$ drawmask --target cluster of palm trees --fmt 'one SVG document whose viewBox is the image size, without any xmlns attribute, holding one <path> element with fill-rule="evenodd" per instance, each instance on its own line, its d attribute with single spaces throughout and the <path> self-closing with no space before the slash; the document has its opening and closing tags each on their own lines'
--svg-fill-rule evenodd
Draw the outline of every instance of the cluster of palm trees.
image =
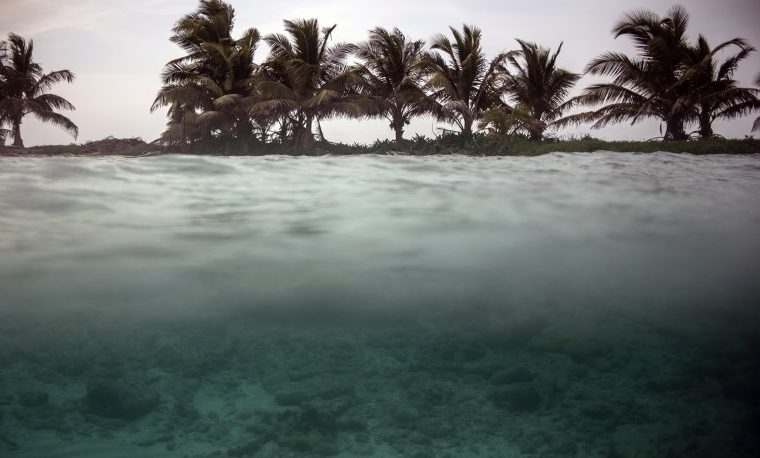
<svg viewBox="0 0 760 458">
<path fill-rule="evenodd" d="M 74 106 L 63 97 L 47 92 L 56 84 L 62 82 L 73 82 L 74 74 L 68 70 L 62 70 L 45 73 L 40 65 L 34 61 L 33 54 L 34 44 L 15 34 L 10 33 L 7 41 L 0 41 L 0 146 L 4 146 L 7 136 L 13 137 L 13 146 L 24 147 L 21 131 L 22 120 L 29 114 L 41 121 L 58 125 L 76 137 L 79 129 L 69 118 L 59 113 L 58 110 L 73 110 Z"/>
<path fill-rule="evenodd" d="M 733 76 L 740 62 L 756 50 L 743 39 L 737 37 L 712 48 L 701 34 L 696 43 L 690 43 L 686 37 L 689 19 L 687 12 L 680 5 L 670 9 L 664 18 L 649 11 L 635 11 L 627 13 L 613 29 L 616 37 L 630 37 L 639 53 L 633 58 L 620 53 L 606 53 L 593 60 L 586 68 L 586 73 L 613 77 L 612 82 L 592 85 L 577 99 L 580 104 L 601 106 L 597 110 L 575 117 L 580 121 L 591 121 L 596 129 L 614 122 L 627 121 L 636 122 L 641 119 L 650 118 L 659 119 L 665 126 L 664 139 L 683 140 L 689 137 L 685 126 L 696 123 L 698 127 L 697 133 L 701 139 L 713 137 L 712 123 L 717 119 L 732 119 L 746 115 L 760 107 L 757 97 L 760 93 L 759 89 L 739 87 Z M 722 62 L 717 61 L 717 54 L 724 50 L 733 52 Z"/>
<path fill-rule="evenodd" d="M 287 144 L 307 154 L 323 136 L 320 121 L 336 117 L 386 117 L 399 144 L 412 117 L 429 115 L 454 126 L 465 140 L 478 128 L 496 135 L 517 135 L 540 141 L 549 130 L 590 122 L 595 129 L 617 122 L 658 118 L 665 127 L 663 139 L 713 138 L 712 123 L 717 119 L 733 119 L 760 109 L 760 89 L 740 87 L 733 77 L 738 65 L 755 50 L 740 37 L 712 47 L 702 35 L 694 44 L 687 39 L 688 15 L 682 7 L 671 8 L 663 18 L 647 10 L 626 13 L 614 29 L 615 36 L 632 38 L 638 54 L 634 56 L 611 52 L 599 56 L 584 69 L 587 74 L 611 77 L 609 82 L 590 85 L 574 98 L 569 95 L 581 76 L 556 65 L 561 46 L 555 51 L 518 39 L 519 48 L 488 59 L 482 49 L 482 33 L 477 27 L 450 28 L 450 36 L 436 35 L 428 46 L 422 40 L 410 40 L 398 29 L 373 28 L 367 41 L 358 44 L 331 42 L 335 26 L 320 28 L 316 19 L 284 21 L 285 33 L 263 36 L 255 29 L 245 30 L 240 38 L 233 38 L 234 8 L 220 0 L 201 0 L 198 9 L 177 21 L 172 38 L 187 54 L 165 65 L 162 87 L 151 108 L 168 107 L 169 122 L 161 140 L 172 145 L 214 142 L 237 147 L 269 142 Z M 252 58 L 262 39 L 269 49 L 269 56 L 257 65 Z M 698 127 L 694 133 L 686 131 L 692 124 Z"/>
<path fill-rule="evenodd" d="M 233 37 L 234 9 L 222 0 L 201 0 L 197 9 L 176 22 L 171 40 L 185 50 L 185 55 L 166 64 L 162 77 L 163 83 L 151 110 L 168 107 L 168 125 L 160 140 L 167 145 L 210 145 L 243 150 L 256 144 L 279 143 L 305 153 L 312 151 L 316 140 L 324 140 L 321 121 L 337 117 L 387 119 L 401 145 L 405 128 L 415 116 L 431 116 L 454 127 L 463 140 L 471 138 L 477 129 L 498 136 L 519 136 L 541 141 L 547 133 L 569 125 L 588 123 L 595 129 L 614 123 L 658 119 L 665 128 L 661 138 L 668 140 L 715 137 L 712 124 L 716 119 L 734 119 L 760 110 L 760 89 L 740 86 L 734 78 L 738 65 L 756 50 L 740 37 L 712 46 L 701 34 L 695 43 L 686 38 L 689 18 L 683 7 L 673 7 L 663 17 L 646 10 L 627 12 L 613 29 L 615 36 L 632 39 L 637 55 L 607 52 L 589 62 L 584 73 L 609 78 L 608 82 L 592 84 L 575 97 L 569 96 L 581 75 L 556 66 L 562 44 L 554 51 L 524 40 L 517 40 L 518 48 L 488 59 L 482 49 L 482 33 L 477 27 L 450 28 L 450 36 L 436 35 L 428 46 L 424 41 L 408 39 L 399 29 L 372 28 L 367 41 L 355 44 L 331 41 L 335 26 L 321 28 L 316 19 L 284 21 L 285 32 L 263 36 L 252 27 L 237 38 Z M 77 125 L 58 111 L 75 109 L 69 101 L 48 91 L 59 82 L 73 82 L 74 76 L 68 69 L 46 73 L 33 58 L 33 42 L 11 33 L 6 41 L 0 41 L 0 146 L 11 136 L 14 146 L 22 147 L 21 124 L 26 115 L 58 125 L 77 137 Z M 268 57 L 258 64 L 253 58 L 262 40 L 269 49 Z M 760 117 L 754 121 L 753 130 L 760 130 Z"/>
</svg>

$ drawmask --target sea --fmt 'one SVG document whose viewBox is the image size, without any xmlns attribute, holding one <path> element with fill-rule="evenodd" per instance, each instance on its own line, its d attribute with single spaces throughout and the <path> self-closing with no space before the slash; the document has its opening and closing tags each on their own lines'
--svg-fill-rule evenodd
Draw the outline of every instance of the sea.
<svg viewBox="0 0 760 458">
<path fill-rule="evenodd" d="M 614 457 L 756 457 L 760 441 L 760 156 L 556 152 L 538 157 L 405 156 L 235 157 L 172 155 L 138 158 L 0 157 L 0 458 L 439 457 Z"/>
</svg>

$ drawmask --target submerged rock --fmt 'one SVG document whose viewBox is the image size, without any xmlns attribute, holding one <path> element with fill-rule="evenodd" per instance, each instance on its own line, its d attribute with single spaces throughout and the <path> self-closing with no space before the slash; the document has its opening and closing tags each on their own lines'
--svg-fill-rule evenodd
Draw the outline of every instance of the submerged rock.
<svg viewBox="0 0 760 458">
<path fill-rule="evenodd" d="M 245 443 L 228 448 L 227 455 L 231 457 L 245 457 L 252 456 L 256 453 L 265 445 L 269 438 L 265 437 L 266 438 L 258 438 L 245 442 Z"/>
<path fill-rule="evenodd" d="M 493 320 L 486 323 L 482 332 L 484 340 L 490 345 L 499 348 L 515 348 L 524 346 L 527 343 L 535 336 L 540 334 L 547 325 L 547 320 L 543 316 L 500 317 L 498 314 Z"/>
<path fill-rule="evenodd" d="M 517 368 L 500 370 L 494 373 L 490 378 L 490 382 L 494 385 L 502 385 L 525 382 L 529 382 L 535 379 L 535 374 L 524 367 L 519 367 Z"/>
<path fill-rule="evenodd" d="M 355 394 L 355 389 L 352 385 L 346 384 L 324 382 L 320 385 L 315 385 L 311 383 L 291 384 L 291 388 L 284 388 L 278 391 L 273 395 L 275 402 L 282 406 L 291 407 L 300 406 L 316 400 L 329 401 L 333 401 L 339 398 L 352 398 Z M 313 383 L 321 383 L 319 381 Z"/>
<path fill-rule="evenodd" d="M 0 434 L 0 445 L 5 446 L 10 450 L 14 450 L 18 448 L 18 443 L 11 439 Z"/>
<path fill-rule="evenodd" d="M 646 458 L 654 456 L 659 456 L 668 455 L 667 450 L 670 448 L 667 443 L 668 436 L 673 435 L 673 428 L 668 425 L 662 424 L 650 424 L 642 425 L 631 424 L 627 425 L 621 425 L 616 428 L 612 434 L 613 454 L 614 458 Z"/>
<path fill-rule="evenodd" d="M 563 327 L 558 326 L 548 331 L 543 333 L 532 340 L 531 347 L 536 350 L 567 355 L 577 363 L 585 363 L 608 354 L 615 349 L 612 342 L 605 341 L 604 336 L 598 334 L 594 328 L 590 326 L 582 327 L 583 326 Z"/>
<path fill-rule="evenodd" d="M 46 392 L 38 391 L 25 391 L 18 394 L 18 403 L 24 407 L 32 408 L 30 407 L 38 407 L 47 404 L 49 400 L 49 396 Z"/>
<path fill-rule="evenodd" d="M 337 433 L 337 426 L 335 417 L 329 412 L 319 410 L 312 406 L 307 406 L 296 414 L 288 418 L 287 424 L 293 430 L 301 432 L 312 432 L 316 431 L 325 434 L 333 436 Z"/>
<path fill-rule="evenodd" d="M 339 449 L 333 438 L 324 435 L 319 433 L 311 433 L 307 434 L 293 434 L 288 437 L 285 443 L 287 447 L 297 452 L 303 453 L 309 456 L 331 456 L 339 454 Z"/>
<path fill-rule="evenodd" d="M 274 397 L 275 402 L 282 406 L 298 406 L 307 402 L 311 399 L 311 395 L 303 391 L 284 391 L 275 394 Z"/>
<path fill-rule="evenodd" d="M 490 393 L 488 397 L 496 406 L 517 412 L 524 413 L 534 412 L 540 409 L 543 403 L 543 399 L 539 391 L 531 386 L 511 385 L 509 386 L 496 388 Z"/>
<path fill-rule="evenodd" d="M 580 408 L 580 413 L 585 417 L 592 420 L 599 420 L 597 421 L 607 420 L 615 414 L 615 410 L 613 406 L 608 403 L 600 402 L 592 402 L 584 405 Z"/>
<path fill-rule="evenodd" d="M 53 363 L 55 370 L 62 375 L 66 376 L 75 377 L 80 376 L 85 373 L 90 366 L 91 362 L 89 358 L 83 355 L 76 354 Z"/>
<path fill-rule="evenodd" d="M 86 411 L 101 417 L 128 420 L 135 420 L 153 411 L 158 405 L 160 398 L 157 393 L 144 387 L 128 386 L 124 384 L 108 380 L 97 379 L 88 381 L 86 396 L 84 400 Z"/>
</svg>

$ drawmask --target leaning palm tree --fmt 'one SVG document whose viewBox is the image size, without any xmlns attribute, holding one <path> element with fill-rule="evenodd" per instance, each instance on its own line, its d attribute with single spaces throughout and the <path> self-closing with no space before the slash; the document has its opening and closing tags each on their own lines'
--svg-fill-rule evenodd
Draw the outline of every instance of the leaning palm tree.
<svg viewBox="0 0 760 458">
<path fill-rule="evenodd" d="M 532 140 L 542 140 L 545 130 L 560 128 L 569 121 L 563 117 L 566 111 L 574 106 L 575 100 L 567 100 L 568 93 L 580 78 L 579 74 L 557 67 L 556 60 L 562 48 L 562 43 L 553 55 L 549 49 L 540 47 L 536 44 L 517 39 L 521 50 L 509 54 L 507 58 L 514 71 L 504 74 L 504 88 L 506 96 L 515 105 L 516 113 L 520 113 L 520 124 Z"/>
<path fill-rule="evenodd" d="M 735 38 L 712 48 L 704 37 L 700 35 L 697 43 L 689 49 L 688 60 L 690 67 L 684 77 L 690 79 L 697 97 L 696 106 L 700 138 L 707 139 L 714 136 L 712 125 L 716 119 L 734 119 L 747 114 L 758 106 L 758 89 L 739 87 L 733 75 L 741 61 L 747 58 L 755 50 L 743 38 Z M 732 46 L 739 49 L 719 64 L 715 60 L 716 53 Z"/>
<path fill-rule="evenodd" d="M 402 145 L 404 127 L 410 123 L 411 118 L 437 111 L 438 104 L 424 92 L 423 88 L 426 75 L 424 57 L 425 42 L 421 40 L 409 41 L 399 29 L 391 31 L 378 27 L 369 31 L 370 39 L 357 45 L 356 56 L 363 61 L 356 65 L 365 82 L 366 93 L 374 98 L 379 106 L 379 114 L 385 117 L 394 131 L 397 144 Z"/>
<path fill-rule="evenodd" d="M 489 62 L 486 58 L 481 46 L 481 31 L 474 26 L 464 25 L 461 32 L 450 26 L 453 41 L 441 34 L 433 38 L 431 48 L 435 52 L 430 52 L 426 57 L 426 64 L 431 74 L 428 87 L 432 92 L 432 96 L 441 103 L 443 109 L 440 117 L 454 123 L 460 130 L 462 137 L 467 139 L 472 137 L 474 123 L 485 111 L 498 105 L 498 94 L 496 83 L 498 71 L 502 69 L 506 54 L 500 54 Z"/>
<path fill-rule="evenodd" d="M 10 34 L 8 40 L 9 48 L 7 52 L 6 63 L 0 67 L 5 93 L 0 104 L 0 115 L 12 128 L 13 146 L 18 147 L 24 146 L 21 134 L 21 126 L 23 118 L 31 114 L 39 120 L 60 126 L 76 138 L 78 134 L 78 128 L 69 118 L 57 112 L 59 110 L 73 110 L 74 106 L 68 101 L 59 95 L 48 93 L 52 86 L 60 82 L 71 82 L 75 79 L 73 73 L 68 70 L 62 70 L 45 73 L 40 65 L 33 58 L 33 41 L 26 42 L 23 38 L 15 34 Z"/>
<path fill-rule="evenodd" d="M 270 56 L 263 65 L 262 77 L 256 86 L 261 101 L 253 106 L 252 113 L 259 115 L 282 119 L 281 125 L 283 132 L 290 131 L 295 149 L 300 152 L 311 153 L 314 146 L 314 128 L 320 121 L 334 116 L 361 117 L 371 113 L 371 98 L 357 95 L 355 89 L 363 83 L 358 71 L 347 66 L 347 58 L 357 49 L 354 45 L 343 43 L 329 44 L 336 25 L 320 29 L 316 19 L 284 20 L 284 26 L 288 36 L 281 34 L 271 34 L 264 38 L 270 48 Z"/>
<path fill-rule="evenodd" d="M 660 119 L 666 126 L 664 138 L 668 140 L 682 140 L 688 138 L 683 127 L 692 115 L 695 102 L 694 91 L 682 77 L 687 70 L 686 59 L 689 47 L 686 36 L 689 17 L 687 13 L 681 6 L 675 6 L 668 11 L 664 18 L 650 11 L 639 10 L 626 13 L 613 30 L 616 38 L 623 36 L 631 38 L 638 53 L 638 57 L 630 57 L 622 53 L 608 52 L 594 59 L 586 68 L 586 72 L 593 75 L 613 77 L 612 82 L 590 85 L 576 101 L 589 105 L 603 105 L 592 113 L 586 113 L 584 119 L 594 122 L 592 128 L 600 128 L 612 123 L 627 121 L 634 123 L 644 119 Z"/>
<path fill-rule="evenodd" d="M 151 108 L 152 111 L 165 106 L 169 107 L 167 129 L 162 135 L 162 140 L 171 144 L 183 144 L 191 141 L 221 139 L 227 147 L 232 143 L 245 147 L 252 141 L 253 125 L 248 109 L 253 103 L 252 79 L 256 70 L 252 59 L 261 36 L 255 28 L 247 29 L 239 39 L 232 38 L 235 11 L 230 5 L 219 0 L 201 0 L 197 10 L 181 18 L 174 27 L 171 40 L 185 50 L 186 55 L 167 63 L 162 76 L 163 84 Z"/>
</svg>

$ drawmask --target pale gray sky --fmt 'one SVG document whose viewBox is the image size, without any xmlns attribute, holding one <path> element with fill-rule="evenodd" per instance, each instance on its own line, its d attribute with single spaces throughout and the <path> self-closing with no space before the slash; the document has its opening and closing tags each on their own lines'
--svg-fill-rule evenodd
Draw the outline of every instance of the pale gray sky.
<svg viewBox="0 0 760 458">
<path fill-rule="evenodd" d="M 13 32 L 35 40 L 35 56 L 47 71 L 66 68 L 76 73 L 75 84 L 57 86 L 54 91 L 66 97 L 78 108 L 70 116 L 80 127 L 79 142 L 115 135 L 119 137 L 140 136 L 149 141 L 158 137 L 165 125 L 164 112 L 149 113 L 149 108 L 160 85 L 159 74 L 165 62 L 182 54 L 169 40 L 170 28 L 178 18 L 196 7 L 197 0 L 0 0 L 0 36 Z M 409 37 L 428 39 L 436 33 L 447 32 L 448 25 L 474 24 L 483 29 L 485 48 L 490 57 L 502 50 L 514 49 L 517 37 L 553 47 L 565 41 L 559 64 L 579 73 L 588 61 L 602 52 L 610 50 L 630 51 L 630 45 L 622 39 L 614 40 L 609 30 L 625 10 L 647 7 L 663 15 L 673 3 L 656 0 L 593 0 L 471 1 L 346 0 L 267 2 L 230 0 L 237 12 L 236 31 L 255 26 L 264 34 L 282 31 L 281 19 L 317 17 L 323 25 L 338 24 L 334 37 L 340 41 L 359 41 L 365 39 L 367 30 L 375 26 L 400 27 Z M 760 48 L 760 3 L 756 0 L 681 0 L 691 15 L 691 37 L 703 33 L 713 45 L 739 35 Z M 391 137 L 392 133 L 384 120 L 359 121 L 339 120 L 323 125 L 328 140 L 362 142 Z M 70 143 L 72 138 L 55 126 L 44 126 L 28 118 L 22 128 L 27 145 Z M 652 122 L 634 126 L 623 124 L 591 132 L 596 136 L 609 139 L 648 138 L 658 135 L 659 123 Z M 751 119 L 716 124 L 716 132 L 731 137 L 742 137 L 750 133 Z M 760 53 L 756 53 L 739 69 L 738 80 L 749 86 L 754 75 L 760 71 Z M 417 132 L 430 135 L 435 124 L 431 119 L 420 119 L 407 130 L 408 137 Z M 586 127 L 562 131 L 566 136 L 590 132 Z M 584 76 L 578 90 L 592 80 Z M 264 55 L 263 44 L 258 59 Z"/>
</svg>

